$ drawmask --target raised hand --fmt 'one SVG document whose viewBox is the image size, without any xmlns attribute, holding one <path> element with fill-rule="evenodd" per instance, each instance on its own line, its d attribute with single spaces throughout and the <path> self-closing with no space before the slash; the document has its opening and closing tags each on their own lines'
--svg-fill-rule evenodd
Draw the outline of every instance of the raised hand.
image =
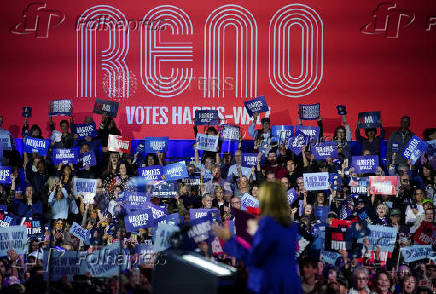
<svg viewBox="0 0 436 294">
<path fill-rule="evenodd" d="M 259 113 L 258 112 L 254 112 L 253 115 L 253 121 L 256 125 L 258 119 Z"/>
<path fill-rule="evenodd" d="M 103 112 L 102 115 L 102 122 L 106 122 L 108 117 L 108 116 L 107 112 Z"/>
</svg>

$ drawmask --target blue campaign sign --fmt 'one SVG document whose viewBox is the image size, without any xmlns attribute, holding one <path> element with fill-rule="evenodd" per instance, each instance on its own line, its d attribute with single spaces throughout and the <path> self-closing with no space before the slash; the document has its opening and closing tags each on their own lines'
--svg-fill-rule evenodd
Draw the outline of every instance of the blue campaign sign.
<svg viewBox="0 0 436 294">
<path fill-rule="evenodd" d="M 97 186 L 97 180 L 95 179 L 75 178 L 74 177 L 73 186 L 73 193 L 74 195 L 90 193 L 95 195 L 96 194 Z"/>
<path fill-rule="evenodd" d="M 169 215 L 163 216 L 157 219 L 154 219 L 154 224 L 155 226 L 159 224 L 159 223 L 163 223 L 171 225 L 176 225 L 180 224 L 180 216 L 178 213 L 174 213 Z"/>
<path fill-rule="evenodd" d="M 27 229 L 28 238 L 38 238 L 41 240 L 43 239 L 44 233 L 43 229 L 42 229 L 40 220 L 38 219 L 27 217 L 23 217 L 20 222 L 20 225 L 25 226 Z"/>
<path fill-rule="evenodd" d="M 151 197 L 150 193 L 145 193 L 137 192 L 127 191 L 123 193 L 123 199 L 125 202 L 125 208 L 130 211 L 135 210 L 137 210 L 149 206 Z"/>
<path fill-rule="evenodd" d="M 232 141 L 239 141 L 240 137 L 240 127 L 232 125 L 226 125 L 228 124 L 224 125 L 221 125 L 220 128 L 220 138 L 221 140 Z"/>
<path fill-rule="evenodd" d="M 78 160 L 80 151 L 78 147 L 74 147 L 76 148 L 63 148 L 53 149 L 52 158 L 52 162 L 54 165 L 63 164 L 70 164 L 68 163 L 77 164 Z"/>
<path fill-rule="evenodd" d="M 153 265 L 153 261 L 155 253 L 156 253 L 152 242 L 147 242 L 149 243 L 141 243 L 136 245 L 134 249 L 134 253 L 138 253 L 139 257 L 139 259 L 136 264 L 143 265 L 141 264 L 149 265 Z"/>
<path fill-rule="evenodd" d="M 95 123 L 91 123 L 87 124 L 75 124 L 74 127 L 74 133 L 78 135 L 78 139 L 84 139 L 84 138 L 89 136 L 89 137 L 93 138 L 97 136 L 97 132 Z"/>
<path fill-rule="evenodd" d="M 204 241 L 211 241 L 213 240 L 215 236 L 211 234 L 212 222 L 209 216 L 204 216 L 190 221 L 191 228 L 188 230 L 187 234 L 188 238 L 193 239 L 195 243 L 198 243 Z"/>
<path fill-rule="evenodd" d="M 243 197 L 241 199 L 241 209 L 246 211 L 247 207 L 259 207 L 259 200 L 256 198 L 247 193 L 245 193 Z"/>
<path fill-rule="evenodd" d="M 169 164 L 163 167 L 163 171 L 165 176 L 165 180 L 168 181 L 176 181 L 183 178 L 188 177 L 188 174 L 185 162 L 184 161 L 180 161 L 180 162 Z"/>
<path fill-rule="evenodd" d="M 71 234 L 75 236 L 79 239 L 83 241 L 85 245 L 89 245 L 90 243 L 90 234 L 89 230 L 82 228 L 78 223 L 74 222 L 73 223 L 73 224 L 69 231 Z"/>
<path fill-rule="evenodd" d="M 287 191 L 288 205 L 292 205 L 297 198 L 298 200 L 298 196 L 296 191 L 295 188 L 292 188 Z"/>
<path fill-rule="evenodd" d="M 216 135 L 206 135 L 199 133 L 197 133 L 196 142 L 196 148 L 199 150 L 214 152 L 218 151 L 217 150 L 218 142 L 218 138 L 220 138 Z"/>
<path fill-rule="evenodd" d="M 116 118 L 118 110 L 119 104 L 119 102 L 100 99 L 97 98 L 95 102 L 93 112 L 97 114 L 102 114 L 105 112 L 111 117 Z"/>
<path fill-rule="evenodd" d="M 312 139 L 318 139 L 320 134 L 320 128 L 316 126 L 312 126 L 296 125 L 295 128 L 295 132 L 296 134 L 299 130 L 300 131 L 306 136 L 308 136 Z"/>
<path fill-rule="evenodd" d="M 353 156 L 352 159 L 352 166 L 357 174 L 373 173 L 377 173 L 376 172 L 379 165 L 379 157 L 377 156 Z"/>
<path fill-rule="evenodd" d="M 52 141 L 50 142 L 61 142 L 62 138 L 62 133 L 60 131 L 54 130 L 53 130 L 49 139 Z"/>
<path fill-rule="evenodd" d="M 311 149 L 312 153 L 314 156 L 314 158 L 318 160 L 330 158 L 334 159 L 338 157 L 337 143 L 335 142 L 330 141 L 327 141 L 323 142 L 311 143 Z"/>
<path fill-rule="evenodd" d="M 81 256 L 86 256 L 86 251 L 76 251 L 62 250 L 55 248 L 51 248 L 43 254 L 43 267 L 44 269 L 43 278 L 46 282 L 50 278 L 51 281 L 56 281 L 60 280 L 64 277 L 66 277 L 68 281 L 72 281 L 75 275 L 86 274 L 86 271 L 81 271 L 81 261 Z M 50 269 L 48 264 L 50 263 Z M 50 273 L 49 268 L 51 271 Z"/>
<path fill-rule="evenodd" d="M 174 198 L 177 193 L 177 182 L 171 181 L 172 182 L 164 181 L 160 181 L 155 183 L 151 186 L 151 192 L 154 198 Z"/>
<path fill-rule="evenodd" d="M 11 138 L 9 133 L 2 133 L 4 134 L 0 134 L 0 148 L 2 148 L 2 150 L 10 150 L 12 149 L 11 142 Z"/>
<path fill-rule="evenodd" d="M 28 249 L 27 240 L 27 229 L 25 226 L 21 226 L 17 225 L 18 226 L 12 226 L 0 228 L 0 256 L 7 256 L 7 252 L 13 248 L 17 254 L 26 254 Z"/>
<path fill-rule="evenodd" d="M 129 256 L 122 250 L 120 250 L 119 241 L 110 245 L 100 247 L 100 249 L 91 253 L 83 252 L 80 253 L 80 272 L 84 274 L 88 273 L 94 278 L 110 278 L 119 274 L 119 270 L 124 271 L 126 268 L 129 260 Z"/>
<path fill-rule="evenodd" d="M 136 140 L 132 142 L 132 152 L 133 154 L 137 153 L 143 156 L 144 156 L 147 154 L 144 152 L 145 148 L 145 140 Z M 138 142 L 135 144 L 135 141 Z"/>
<path fill-rule="evenodd" d="M 190 216 L 190 220 L 192 220 L 203 217 L 208 216 L 208 213 L 209 209 L 189 209 Z"/>
<path fill-rule="evenodd" d="M 168 213 L 166 209 L 161 207 L 160 206 L 151 204 L 149 206 L 152 212 L 153 218 L 153 219 L 157 219 L 162 217 L 163 216 L 167 215 Z"/>
<path fill-rule="evenodd" d="M 287 141 L 290 137 L 294 136 L 294 126 L 288 125 L 273 125 L 271 128 L 272 133 L 272 137 L 275 138 L 279 145 L 283 144 L 283 142 L 287 142 Z"/>
<path fill-rule="evenodd" d="M 167 136 L 165 137 L 146 137 L 144 143 L 144 153 L 155 153 L 159 152 L 163 153 L 167 152 L 168 148 L 168 143 L 169 137 Z"/>
<path fill-rule="evenodd" d="M 371 252 L 375 250 L 377 246 L 383 251 L 393 252 L 395 246 L 397 234 L 398 232 L 398 228 L 390 227 L 375 225 L 367 225 L 370 232 L 367 238 L 368 238 Z"/>
<path fill-rule="evenodd" d="M 357 127 L 360 128 L 375 128 L 380 127 L 379 121 L 381 116 L 380 117 L 380 112 L 361 112 L 358 114 L 358 118 Z"/>
<path fill-rule="evenodd" d="M 51 100 L 49 103 L 49 116 L 71 116 L 72 114 L 72 100 L 68 99 L 65 99 L 61 100 Z"/>
<path fill-rule="evenodd" d="M 369 177 L 356 177 L 358 178 L 351 177 L 348 185 L 350 188 L 351 195 L 352 194 L 367 194 L 368 189 L 369 185 Z"/>
<path fill-rule="evenodd" d="M 207 217 L 212 221 L 214 222 L 219 220 L 220 214 L 218 209 L 189 209 L 190 216 L 190 220 L 192 221 L 200 218 Z"/>
<path fill-rule="evenodd" d="M 299 115 L 300 119 L 305 120 L 317 120 L 320 116 L 320 103 L 316 103 L 318 104 L 313 104 L 309 105 L 299 104 Z"/>
<path fill-rule="evenodd" d="M 337 252 L 333 251 L 322 251 L 321 255 L 324 262 L 328 264 L 335 265 L 336 261 L 340 256 L 341 258 L 341 254 Z"/>
<path fill-rule="evenodd" d="M 309 137 L 305 135 L 300 131 L 297 131 L 294 136 L 288 139 L 287 144 L 288 149 L 292 151 L 294 154 L 299 155 L 302 151 L 302 147 L 306 146 L 309 140 Z"/>
<path fill-rule="evenodd" d="M 254 112 L 260 113 L 269 111 L 268 104 L 267 106 L 266 100 L 264 95 L 258 97 L 248 101 L 245 101 L 244 104 L 247 110 L 248 115 L 251 117 L 252 117 Z"/>
<path fill-rule="evenodd" d="M 218 110 L 196 110 L 194 115 L 195 119 L 195 124 L 198 125 L 218 125 L 219 123 Z"/>
<path fill-rule="evenodd" d="M 414 262 L 420 260 L 428 258 L 433 254 L 432 245 L 411 245 L 413 246 L 404 247 L 400 248 L 401 253 L 404 257 L 404 261 L 408 263 L 410 262 Z"/>
<path fill-rule="evenodd" d="M 3 184 L 9 184 L 11 183 L 11 179 L 10 177 L 12 172 L 10 167 L 6 167 L 2 166 L 4 167 L 0 167 L 0 183 Z"/>
<path fill-rule="evenodd" d="M 46 156 L 49 148 L 50 146 L 50 140 L 41 139 L 33 138 L 35 137 L 26 136 L 24 140 L 24 152 L 29 153 L 38 153 L 38 155 L 42 156 Z"/>
<path fill-rule="evenodd" d="M 262 141 L 258 152 L 263 154 L 266 157 L 271 149 L 271 145 L 266 141 Z"/>
<path fill-rule="evenodd" d="M 329 189 L 329 173 L 327 172 L 321 172 L 317 173 L 303 173 L 304 181 L 304 185 L 307 191 L 318 190 L 325 190 Z"/>
<path fill-rule="evenodd" d="M 126 231 L 129 232 L 135 232 L 139 230 L 140 228 L 144 228 L 153 227 L 154 223 L 154 219 L 153 217 L 152 210 L 150 209 L 142 209 L 144 210 L 140 210 L 130 211 L 128 215 L 124 217 Z"/>
<path fill-rule="evenodd" d="M 28 118 L 32 117 L 32 107 L 23 107 L 22 110 L 22 116 L 26 118 Z"/>
<path fill-rule="evenodd" d="M 412 164 L 415 164 L 416 162 L 427 149 L 428 144 L 415 135 L 410 139 L 410 140 L 405 148 L 403 152 L 403 157 L 412 161 Z"/>
<path fill-rule="evenodd" d="M 147 183 L 149 182 L 158 181 L 162 180 L 163 170 L 162 166 L 160 165 L 153 165 L 155 166 L 144 167 L 140 167 L 138 168 L 138 172 L 139 176 L 144 178 Z"/>
<path fill-rule="evenodd" d="M 394 153 L 398 153 L 400 150 L 400 142 L 393 141 L 389 144 L 391 144 L 391 152 Z"/>
<path fill-rule="evenodd" d="M 82 170 L 86 169 L 87 164 L 88 165 L 91 167 L 96 165 L 96 157 L 94 152 L 92 151 L 84 153 L 80 153 L 78 157 L 78 161 L 79 169 Z"/>
<path fill-rule="evenodd" d="M 201 183 L 201 172 L 195 172 L 191 174 L 186 178 L 182 179 L 182 183 L 189 184 L 191 186 L 199 186 Z"/>
<path fill-rule="evenodd" d="M 12 226 L 16 224 L 16 219 L 14 215 L 12 214 L 7 212 L 7 205 L 6 207 L 0 210 L 0 227 L 8 227 Z"/>
<path fill-rule="evenodd" d="M 258 154 L 256 153 L 243 153 L 241 156 L 241 166 L 246 167 L 250 167 L 257 166 L 257 160 Z"/>
</svg>

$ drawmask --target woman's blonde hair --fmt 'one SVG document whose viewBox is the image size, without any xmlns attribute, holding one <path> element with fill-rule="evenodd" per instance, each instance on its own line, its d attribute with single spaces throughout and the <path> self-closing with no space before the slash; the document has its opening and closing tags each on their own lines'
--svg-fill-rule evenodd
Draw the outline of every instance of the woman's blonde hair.
<svg viewBox="0 0 436 294">
<path fill-rule="evenodd" d="M 50 176 L 47 181 L 46 184 L 48 187 L 50 192 L 53 189 L 57 183 L 59 183 L 60 180 L 59 177 L 55 176 Z"/>
<path fill-rule="evenodd" d="M 288 203 L 287 196 L 282 184 L 276 181 L 272 182 L 267 182 L 261 185 L 258 192 L 259 206 L 262 216 L 271 216 L 278 222 L 284 226 L 289 226 Z"/>
<path fill-rule="evenodd" d="M 379 209 L 377 208 L 382 207 L 384 210 L 387 216 L 389 213 L 389 209 L 387 205 L 383 203 L 381 203 L 377 205 L 376 209 Z"/>
<path fill-rule="evenodd" d="M 250 185 L 248 177 L 247 177 L 243 175 L 240 179 L 238 183 L 237 182 L 238 189 L 239 189 L 243 188 L 241 186 L 242 178 L 245 178 L 247 181 L 247 186 L 246 188 L 250 189 Z"/>
<path fill-rule="evenodd" d="M 216 186 L 214 190 L 213 197 L 213 198 L 217 199 L 217 195 L 220 190 L 223 192 L 224 192 L 224 189 L 220 186 Z"/>
</svg>

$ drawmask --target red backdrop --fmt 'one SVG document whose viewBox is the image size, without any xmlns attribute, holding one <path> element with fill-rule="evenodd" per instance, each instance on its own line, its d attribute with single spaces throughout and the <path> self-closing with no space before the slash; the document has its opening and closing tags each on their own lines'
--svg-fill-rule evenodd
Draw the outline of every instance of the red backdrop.
<svg viewBox="0 0 436 294">
<path fill-rule="evenodd" d="M 5 126 L 17 137 L 22 124 L 21 107 L 33 106 L 33 117 L 29 122 L 39 124 L 48 136 L 47 114 L 49 99 L 73 99 L 75 120 L 79 122 L 90 112 L 96 98 L 113 99 L 120 102 L 117 123 L 125 135 L 135 137 L 170 135 L 171 139 L 192 138 L 191 118 L 195 107 L 217 107 L 228 123 L 238 123 L 246 127 L 249 122 L 234 115 L 243 109 L 243 101 L 262 95 L 267 96 L 272 124 L 296 124 L 297 105 L 321 102 L 321 112 L 328 134 L 340 123 L 335 107 L 339 104 L 347 105 L 348 119 L 354 129 L 358 111 L 381 111 L 384 125 L 389 129 L 398 126 L 401 115 L 408 114 L 412 117 L 412 130 L 421 135 L 425 127 L 435 127 L 434 106 L 436 87 L 434 72 L 436 61 L 436 8 L 433 0 L 391 2 L 334 0 L 287 3 L 280 1 L 145 1 L 132 0 L 114 1 L 56 1 L 36 2 L 17 0 L 4 3 L 1 11 L 2 111 Z M 204 91 L 206 81 L 210 84 L 209 91 Z M 98 114 L 93 117 L 99 122 Z"/>
</svg>

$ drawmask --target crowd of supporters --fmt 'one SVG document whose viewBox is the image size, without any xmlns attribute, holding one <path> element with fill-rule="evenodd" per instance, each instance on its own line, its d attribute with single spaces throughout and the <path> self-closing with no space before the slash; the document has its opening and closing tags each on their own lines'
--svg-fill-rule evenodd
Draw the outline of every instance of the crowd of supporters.
<svg viewBox="0 0 436 294">
<path fill-rule="evenodd" d="M 410 128 L 410 117 L 401 118 L 400 127 L 388 137 L 386 157 L 382 153 L 386 133 L 382 126 L 378 129 L 355 129 L 355 139 L 361 147 L 360 154 L 352 154 L 352 130 L 343 114 L 342 125 L 337 127 L 331 140 L 337 143 L 338 157 L 315 161 L 309 144 L 303 147 L 300 154 L 293 153 L 285 144 L 278 144 L 271 131 L 270 119 L 265 117 L 260 120 L 261 127 L 252 122 L 247 131 L 254 142 L 253 150 L 243 150 L 240 138 L 238 149 L 233 152 L 221 152 L 219 143 L 217 152 L 200 151 L 193 145 L 193 161 L 185 160 L 189 176 L 201 174 L 198 184 L 180 179 L 177 184 L 177 194 L 171 198 L 150 197 L 154 205 L 164 206 L 168 214 L 178 213 L 184 222 L 189 222 L 189 210 L 195 208 L 217 208 L 220 213 L 220 223 L 226 225 L 234 219 L 235 210 L 248 210 L 243 204 L 248 197 L 256 207 L 257 190 L 263 181 L 280 181 L 287 191 L 295 191 L 297 198 L 289 203 L 289 219 L 299 225 L 298 258 L 302 289 L 304 293 L 428 293 L 436 292 L 436 267 L 433 253 L 413 262 L 405 262 L 400 248 L 415 245 L 432 244 L 434 253 L 436 242 L 436 228 L 433 203 L 436 199 L 436 158 L 434 153 L 425 152 L 415 164 L 402 157 L 402 151 L 414 135 Z M 47 284 L 43 277 L 45 270 L 43 260 L 49 248 L 71 251 L 92 251 L 121 241 L 123 253 L 134 255 L 138 253 L 137 247 L 153 240 L 153 228 L 144 228 L 134 233 L 127 233 L 116 213 L 117 201 L 129 187 L 130 179 L 138 176 L 138 168 L 170 163 L 164 153 L 132 154 L 108 151 L 108 135 L 123 135 L 114 120 L 104 113 L 97 123 L 97 136 L 79 139 L 75 132 L 75 122 L 72 117 L 60 120 L 58 126 L 49 118 L 50 130 L 61 132 L 60 140 L 52 140 L 48 156 L 18 152 L 11 135 L 12 149 L 3 151 L 3 166 L 12 167 L 11 184 L 0 184 L 0 197 L 1 213 L 16 218 L 39 220 L 43 229 L 43 237 L 29 237 L 27 254 L 21 255 L 10 249 L 7 256 L 0 257 L 0 293 L 43 293 L 48 286 L 56 293 L 69 293 L 80 291 L 88 293 L 151 293 L 153 260 L 129 266 L 116 276 L 98 279 L 89 274 L 75 276 L 72 281 L 65 278 Z M 398 187 L 393 195 L 377 195 L 369 192 L 351 193 L 350 185 L 357 178 L 370 176 L 398 176 Z M 72 164 L 53 164 L 50 155 L 53 149 L 79 147 L 81 153 L 93 151 L 98 159 L 95 166 L 85 166 L 83 170 Z M 346 226 L 346 249 L 337 250 L 334 260 L 325 260 L 325 227 L 330 227 L 338 221 Z M 368 224 L 398 228 L 393 252 L 388 252 L 369 244 Z M 304 184 L 303 173 L 326 172 L 339 175 L 338 185 L 327 190 L 307 191 Z M 380 164 L 374 174 L 356 174 L 351 164 L 352 155 L 378 155 Z M 198 246 L 205 257 L 229 264 L 237 268 L 243 284 L 244 266 L 231 257 L 212 249 L 211 245 L 203 242 Z M 97 191 L 90 203 L 82 195 L 73 195 L 74 178 L 97 179 Z M 86 245 L 69 232 L 74 221 L 90 232 L 90 244 Z M 43 139 L 41 126 L 31 125 L 25 120 L 21 135 Z M 245 153 L 258 153 L 256 166 L 248 167 L 242 165 L 241 156 Z M 422 137 L 426 141 L 436 140 L 436 129 L 427 129 Z M 431 239 L 419 243 L 415 235 L 426 228 Z M 318 207 L 326 207 L 328 214 L 323 222 L 315 214 Z M 211 126 L 204 130 L 207 135 L 218 135 L 218 128 Z M 323 121 L 318 119 L 320 133 L 317 141 L 326 140 L 323 133 Z M 392 152 L 392 141 L 399 144 L 397 152 Z M 94 118 L 86 117 L 82 123 L 92 123 Z M 0 134 L 11 134 L 0 125 Z M 255 113 L 253 119 L 257 122 L 259 114 Z M 199 130 L 194 126 L 195 136 Z"/>
</svg>

